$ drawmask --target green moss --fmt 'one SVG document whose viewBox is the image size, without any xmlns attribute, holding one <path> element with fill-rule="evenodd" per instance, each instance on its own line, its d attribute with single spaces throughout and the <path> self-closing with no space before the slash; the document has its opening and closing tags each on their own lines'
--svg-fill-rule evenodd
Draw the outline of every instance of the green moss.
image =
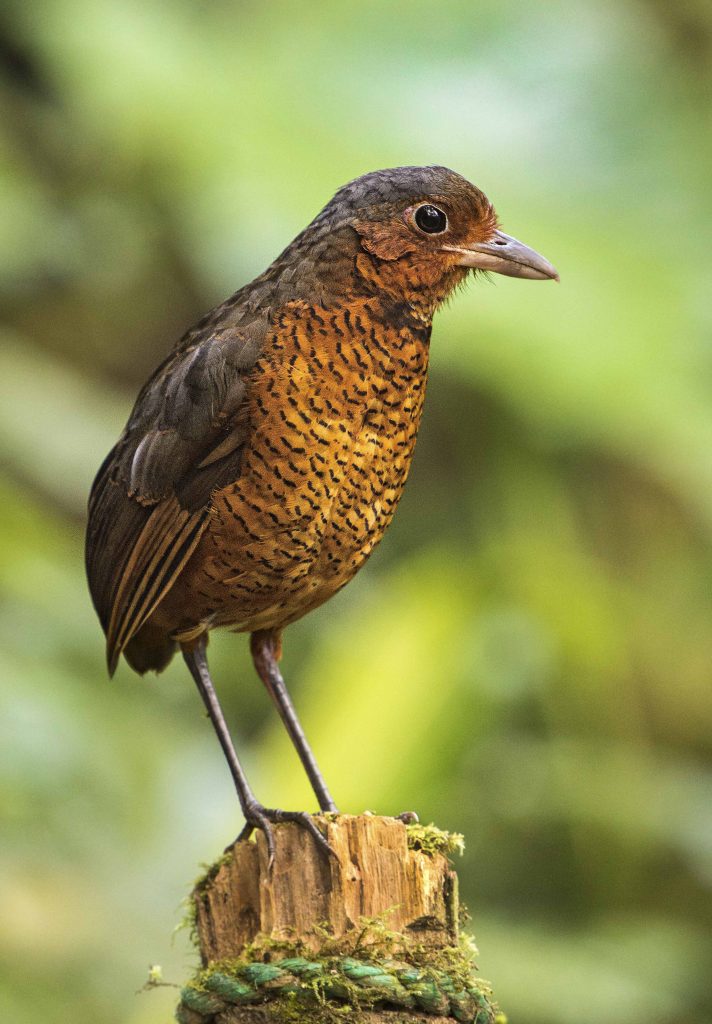
<svg viewBox="0 0 712 1024">
<path fill-rule="evenodd" d="M 206 1022 L 212 1020 L 219 1006 L 233 1014 L 242 1006 L 269 1006 L 269 1019 L 288 1022 L 307 1019 L 327 1024 L 346 1018 L 355 1023 L 366 1010 L 389 1008 L 390 1015 L 395 1010 L 418 1015 L 423 1013 L 450 1016 L 466 1024 L 498 1024 L 490 986 L 475 977 L 474 946 L 466 937 L 456 946 L 439 949 L 417 946 L 393 956 L 392 950 L 403 937 L 388 931 L 382 918 L 362 920 L 350 934 L 335 939 L 325 927 L 318 933 L 320 946 L 317 952 L 306 948 L 305 942 L 262 938 L 251 945 L 239 959 L 217 961 L 202 969 L 184 991 L 181 1006 L 191 1013 L 203 1013 Z"/>
<path fill-rule="evenodd" d="M 198 946 L 197 921 L 197 905 L 196 901 L 216 876 L 221 867 L 232 860 L 232 849 L 228 849 L 223 855 L 210 865 L 203 864 L 201 873 L 195 880 L 188 895 L 184 897 L 181 903 L 183 910 L 181 919 L 174 929 L 174 934 L 187 929 L 190 937 L 194 945 Z"/>
<path fill-rule="evenodd" d="M 451 833 L 440 829 L 433 824 L 425 825 L 418 823 L 413 823 L 406 826 L 408 843 L 409 848 L 421 851 L 429 855 L 440 853 L 449 856 L 456 854 L 462 855 L 464 851 L 464 836 L 458 833 Z"/>
<path fill-rule="evenodd" d="M 196 878 L 192 888 L 193 893 L 200 893 L 209 883 L 213 881 L 222 866 L 231 862 L 233 854 L 232 848 L 229 848 L 215 861 L 209 865 L 202 865 L 203 869 L 202 873 Z"/>
<path fill-rule="evenodd" d="M 244 948 L 244 956 L 248 959 L 269 962 L 278 955 L 289 957 L 332 957 L 357 956 L 365 950 L 372 956 L 390 956 L 403 945 L 403 935 L 388 928 L 387 923 L 388 918 L 395 908 L 391 908 L 374 917 L 360 917 L 356 926 L 341 936 L 335 938 L 331 926 L 325 922 L 314 925 L 306 934 L 305 940 L 297 937 L 277 939 L 261 934 Z"/>
</svg>

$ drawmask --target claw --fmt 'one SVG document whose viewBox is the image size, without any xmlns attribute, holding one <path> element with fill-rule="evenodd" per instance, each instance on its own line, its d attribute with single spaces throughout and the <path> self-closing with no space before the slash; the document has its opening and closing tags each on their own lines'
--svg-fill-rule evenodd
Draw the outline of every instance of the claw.
<svg viewBox="0 0 712 1024">
<path fill-rule="evenodd" d="M 244 810 L 246 822 L 244 827 L 238 836 L 236 842 L 247 840 L 255 829 L 262 831 L 267 845 L 268 861 L 268 871 L 271 876 L 274 867 L 276 850 L 272 824 L 292 822 L 301 826 L 311 835 L 321 852 L 338 860 L 337 855 L 315 823 L 311 815 L 306 812 L 288 811 L 277 809 L 267 808 L 255 803 Z"/>
</svg>

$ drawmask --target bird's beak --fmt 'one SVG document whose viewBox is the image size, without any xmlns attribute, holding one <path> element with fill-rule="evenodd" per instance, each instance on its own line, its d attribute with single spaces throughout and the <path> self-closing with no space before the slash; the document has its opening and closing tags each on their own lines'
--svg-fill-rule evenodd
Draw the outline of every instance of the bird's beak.
<svg viewBox="0 0 712 1024">
<path fill-rule="evenodd" d="M 459 266 L 496 272 L 508 276 L 539 280 L 550 279 L 558 281 L 559 276 L 555 268 L 541 255 L 521 242 L 496 229 L 487 241 L 475 243 L 466 247 L 444 245 L 443 249 L 457 254 L 461 257 L 456 261 Z"/>
</svg>

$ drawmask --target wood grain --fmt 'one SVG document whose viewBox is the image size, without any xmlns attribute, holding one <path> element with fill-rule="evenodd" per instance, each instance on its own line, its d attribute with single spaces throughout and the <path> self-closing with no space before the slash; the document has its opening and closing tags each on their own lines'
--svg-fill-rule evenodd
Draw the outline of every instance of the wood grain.
<svg viewBox="0 0 712 1024">
<path fill-rule="evenodd" d="M 439 948 L 457 943 L 457 879 L 445 855 L 409 849 L 406 826 L 398 819 L 366 815 L 344 816 L 315 819 L 325 831 L 336 857 L 327 860 L 302 828 L 288 823 L 275 828 L 276 862 L 270 877 L 264 836 L 258 834 L 255 842 L 239 842 L 214 874 L 195 888 L 196 925 L 203 964 L 240 956 L 246 945 L 261 936 L 278 941 L 299 939 L 316 952 L 323 943 L 323 937 L 313 931 L 327 923 L 335 940 L 363 928 L 362 919 L 383 916 L 388 931 L 399 934 L 394 951 L 405 951 L 412 945 Z M 362 942 L 366 948 L 370 942 L 367 934 Z"/>
</svg>

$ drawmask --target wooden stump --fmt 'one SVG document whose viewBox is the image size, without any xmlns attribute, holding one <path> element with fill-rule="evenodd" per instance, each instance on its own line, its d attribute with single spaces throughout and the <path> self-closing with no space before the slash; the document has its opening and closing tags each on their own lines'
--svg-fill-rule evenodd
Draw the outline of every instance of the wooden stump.
<svg viewBox="0 0 712 1024">
<path fill-rule="evenodd" d="M 365 816 L 344 816 L 323 822 L 329 843 L 339 859 L 325 857 L 302 827 L 291 825 L 275 828 L 276 856 L 271 879 L 268 870 L 266 844 L 261 833 L 255 843 L 238 843 L 214 875 L 195 891 L 196 922 L 203 963 L 240 955 L 245 946 L 261 935 L 277 941 L 298 937 L 315 953 L 324 941 L 312 930 L 327 923 L 335 940 L 361 927 L 362 919 L 384 916 L 388 929 L 402 937 L 393 952 L 400 952 L 414 944 L 437 947 L 451 946 L 457 943 L 457 878 L 444 853 L 429 853 L 409 848 L 407 828 L 399 819 Z"/>
<path fill-rule="evenodd" d="M 270 874 L 264 836 L 258 833 L 255 841 L 235 844 L 194 888 L 195 929 L 204 971 L 184 991 L 177 1018 L 184 1024 L 263 1024 L 274 1021 L 335 1021 L 348 1013 L 352 1022 L 395 1019 L 400 1023 L 451 1019 L 490 1024 L 495 1017 L 486 984 L 474 981 L 470 959 L 458 948 L 458 881 L 447 855 L 450 837 L 436 829 L 405 825 L 401 820 L 370 815 L 328 816 L 316 818 L 336 856 L 327 858 L 304 829 L 291 823 L 275 827 L 276 858 Z"/>
</svg>

